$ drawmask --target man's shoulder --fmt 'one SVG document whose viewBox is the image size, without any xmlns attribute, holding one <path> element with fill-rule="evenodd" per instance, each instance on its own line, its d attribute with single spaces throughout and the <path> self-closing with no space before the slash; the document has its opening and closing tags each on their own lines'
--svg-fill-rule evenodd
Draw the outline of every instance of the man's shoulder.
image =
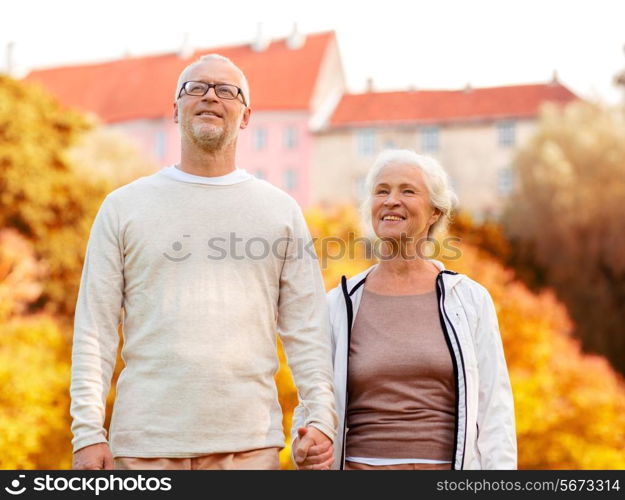
<svg viewBox="0 0 625 500">
<path fill-rule="evenodd" d="M 156 173 L 138 178 L 131 182 L 117 188 L 110 192 L 107 197 L 112 201 L 117 201 L 122 202 L 128 199 L 136 199 L 137 196 L 145 193 L 147 194 L 160 184 L 160 179 L 161 177 L 160 172 L 156 172 Z"/>
<path fill-rule="evenodd" d="M 286 192 L 265 180 L 255 178 L 250 181 L 250 188 L 256 193 L 272 204 L 278 204 L 279 207 L 295 209 L 299 210 L 300 208 L 296 200 Z"/>
</svg>

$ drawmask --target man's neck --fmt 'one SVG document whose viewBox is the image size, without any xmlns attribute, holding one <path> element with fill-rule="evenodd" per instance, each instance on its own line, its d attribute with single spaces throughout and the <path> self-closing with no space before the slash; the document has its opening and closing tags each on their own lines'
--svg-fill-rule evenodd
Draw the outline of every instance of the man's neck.
<svg viewBox="0 0 625 500">
<path fill-rule="evenodd" d="M 196 176 L 213 177 L 217 177 L 229 174 L 236 170 L 235 159 L 235 144 L 216 151 L 206 151 L 193 147 L 186 147 L 182 143 L 181 160 L 177 167 L 182 171 Z"/>
</svg>

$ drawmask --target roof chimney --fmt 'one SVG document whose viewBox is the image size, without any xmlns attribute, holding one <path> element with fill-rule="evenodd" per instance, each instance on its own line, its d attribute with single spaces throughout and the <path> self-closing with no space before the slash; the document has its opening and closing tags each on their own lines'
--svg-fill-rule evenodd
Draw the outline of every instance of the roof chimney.
<svg viewBox="0 0 625 500">
<path fill-rule="evenodd" d="M 372 77 L 368 77 L 366 81 L 366 91 L 367 93 L 371 93 L 374 92 L 374 81 Z"/>
<path fill-rule="evenodd" d="M 251 45 L 252 50 L 258 52 L 262 52 L 267 48 L 269 44 L 269 40 L 264 36 L 263 29 L 263 23 L 258 21 L 256 35 Z"/>
<path fill-rule="evenodd" d="M 473 88 L 470 82 L 467 82 L 467 83 L 463 91 L 466 93 L 468 93 L 472 92 Z"/>
<path fill-rule="evenodd" d="M 193 49 L 192 45 L 190 41 L 190 36 L 189 32 L 185 32 L 183 36 L 183 40 L 178 53 L 178 57 L 181 59 L 186 59 L 190 58 L 193 54 Z"/>
<path fill-rule="evenodd" d="M 288 49 L 292 50 L 296 50 L 301 48 L 304 44 L 306 39 L 305 35 L 298 31 L 297 23 L 293 23 L 293 27 L 292 31 L 288 37 L 286 41 L 286 45 Z"/>
<path fill-rule="evenodd" d="M 9 41 L 6 45 L 6 58 L 5 65 L 6 63 L 5 71 L 7 75 L 12 75 L 14 72 L 14 64 L 13 55 L 15 44 L 13 41 Z"/>
<path fill-rule="evenodd" d="M 560 82 L 559 81 L 558 74 L 556 69 L 553 70 L 552 78 L 550 84 L 551 86 L 559 85 Z"/>
<path fill-rule="evenodd" d="M 625 70 L 622 70 L 614 76 L 614 81 L 615 85 L 625 88 Z M 623 48 L 625 52 L 625 45 Z"/>
</svg>

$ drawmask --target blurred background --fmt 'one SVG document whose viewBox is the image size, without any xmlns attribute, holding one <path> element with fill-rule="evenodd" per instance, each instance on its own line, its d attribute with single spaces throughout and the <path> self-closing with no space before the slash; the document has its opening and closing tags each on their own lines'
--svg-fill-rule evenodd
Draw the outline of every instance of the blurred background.
<svg viewBox="0 0 625 500">
<path fill-rule="evenodd" d="M 388 147 L 408 148 L 436 157 L 449 173 L 461 204 L 445 237 L 458 237 L 461 257 L 439 255 L 450 269 L 465 273 L 488 288 L 496 304 L 515 397 L 520 469 L 625 469 L 625 217 L 625 56 L 624 3 L 616 1 L 491 2 L 362 2 L 342 9 L 327 1 L 305 2 L 298 9 L 280 0 L 213 6 L 191 0 L 168 8 L 142 3 L 54 1 L 4 5 L 0 23 L 0 43 L 6 50 L 0 64 L 0 469 L 62 469 L 71 467 L 71 441 L 68 394 L 73 314 L 88 233 L 101 201 L 109 191 L 179 160 L 179 134 L 172 120 L 172 102 L 178 73 L 202 53 L 218 52 L 232 59 L 248 75 L 253 111 L 250 126 L 239 135 L 237 166 L 289 192 L 302 206 L 317 248 L 327 288 L 373 264 L 350 236 L 364 233 L 357 211 L 366 173 L 378 153 Z M 287 436 L 297 395 L 280 349 L 281 367 L 277 377 Z M 324 237 L 338 237 L 354 248 L 339 260 L 334 249 L 320 243 Z M 292 468 L 288 445 L 281 454 L 283 468 Z M 119 358 L 115 378 L 124 365 Z"/>
</svg>

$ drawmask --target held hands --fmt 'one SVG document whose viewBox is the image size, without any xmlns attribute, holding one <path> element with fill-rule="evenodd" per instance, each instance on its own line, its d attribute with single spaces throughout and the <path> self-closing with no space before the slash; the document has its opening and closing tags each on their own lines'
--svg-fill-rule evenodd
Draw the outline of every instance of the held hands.
<svg viewBox="0 0 625 500">
<path fill-rule="evenodd" d="M 332 442 L 324 433 L 313 427 L 310 426 L 298 428 L 298 436 L 293 444 L 294 454 L 296 465 L 299 470 L 329 470 L 333 462 L 333 447 Z"/>
<path fill-rule="evenodd" d="M 113 470 L 113 458 L 107 443 L 98 443 L 82 448 L 74 453 L 72 467 L 73 470 Z"/>
</svg>

